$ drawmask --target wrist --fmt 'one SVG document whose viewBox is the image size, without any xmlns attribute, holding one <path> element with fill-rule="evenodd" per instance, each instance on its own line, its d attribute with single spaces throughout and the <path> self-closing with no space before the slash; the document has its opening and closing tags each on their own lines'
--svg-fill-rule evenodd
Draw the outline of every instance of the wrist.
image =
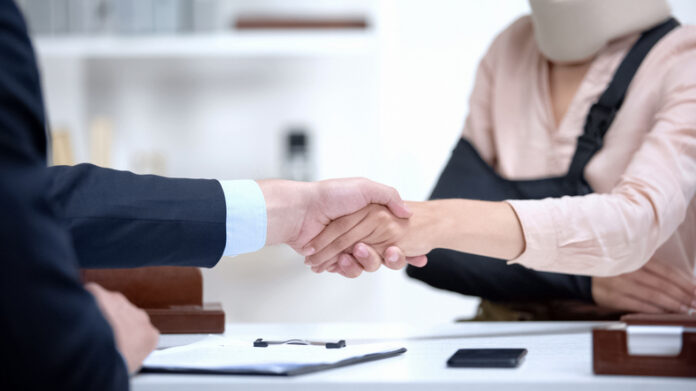
<svg viewBox="0 0 696 391">
<path fill-rule="evenodd" d="M 521 226 L 512 207 L 507 202 L 497 202 L 462 199 L 447 199 L 443 200 L 430 201 L 436 221 L 430 233 L 436 248 L 443 248 L 501 259 L 515 259 L 524 249 L 524 240 Z"/>
<path fill-rule="evenodd" d="M 441 200 L 433 200 L 421 203 L 424 206 L 420 212 L 424 217 L 426 228 L 421 230 L 424 236 L 424 240 L 432 249 L 436 248 L 459 249 L 462 243 L 467 241 L 471 234 L 467 229 L 467 200 L 457 199 L 443 199 Z"/>
<path fill-rule="evenodd" d="M 410 219 L 409 230 L 412 237 L 408 242 L 418 243 L 418 248 L 416 251 L 419 255 L 427 253 L 436 248 L 442 247 L 446 244 L 442 239 L 445 230 L 443 227 L 445 221 L 442 217 L 442 204 L 438 201 L 427 201 L 423 202 L 406 202 L 407 207 L 414 212 Z"/>
<path fill-rule="evenodd" d="M 285 180 L 272 179 L 270 180 L 259 180 L 257 182 L 263 194 L 266 203 L 267 219 L 267 226 L 266 245 L 271 245 L 290 242 L 299 235 L 304 218 L 307 213 L 308 207 L 311 203 L 310 199 L 313 194 L 312 189 L 313 183 L 298 182 Z"/>
<path fill-rule="evenodd" d="M 451 247 L 451 237 L 456 229 L 456 224 L 454 223 L 457 219 L 456 213 L 457 209 L 452 207 L 452 200 L 435 200 L 427 202 L 428 206 L 428 214 L 432 222 L 429 230 L 427 231 L 432 248 L 447 248 Z"/>
</svg>

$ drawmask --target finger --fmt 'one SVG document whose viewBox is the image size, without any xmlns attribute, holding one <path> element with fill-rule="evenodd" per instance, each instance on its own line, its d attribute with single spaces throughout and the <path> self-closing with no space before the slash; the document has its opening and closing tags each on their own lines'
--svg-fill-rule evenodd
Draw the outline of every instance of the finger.
<svg viewBox="0 0 696 391">
<path fill-rule="evenodd" d="M 311 264 L 316 266 L 322 264 L 348 249 L 353 247 L 357 242 L 367 237 L 375 229 L 369 224 L 359 224 L 349 231 L 341 235 L 320 251 L 308 257 Z"/>
<path fill-rule="evenodd" d="M 384 264 L 389 268 L 393 270 L 400 270 L 404 268 L 407 264 L 406 257 L 403 252 L 399 247 L 395 246 L 391 246 L 385 250 L 384 255 Z"/>
<path fill-rule="evenodd" d="M 100 295 L 105 292 L 105 291 L 100 285 L 93 282 L 88 282 L 88 283 L 84 285 L 84 288 L 95 296 Z"/>
<path fill-rule="evenodd" d="M 418 267 L 423 267 L 427 265 L 428 260 L 426 255 L 419 255 L 421 256 L 412 257 L 408 257 L 406 258 L 406 262 L 413 266 Z"/>
<path fill-rule="evenodd" d="M 377 271 L 384 261 L 381 256 L 374 248 L 363 243 L 358 243 L 353 246 L 352 253 L 353 258 L 358 262 L 363 270 L 370 272 Z M 338 259 L 335 257 L 330 260 L 316 267 L 316 271 L 319 273 L 327 271 L 334 266 Z M 401 258 L 405 258 L 402 254 Z M 405 260 L 403 260 L 404 264 Z"/>
<path fill-rule="evenodd" d="M 638 295 L 673 312 L 686 312 L 691 305 L 693 296 L 683 291 L 671 283 L 671 281 L 644 269 L 635 272 L 626 276 L 638 285 L 638 289 L 631 290 L 634 295 Z M 640 287 L 645 287 L 645 289 L 640 289 Z"/>
<path fill-rule="evenodd" d="M 364 270 L 369 272 L 373 272 L 378 270 L 382 263 L 382 258 L 372 247 L 367 245 L 363 243 L 357 243 L 353 248 L 353 256 L 360 264 Z"/>
<path fill-rule="evenodd" d="M 315 254 L 321 251 L 336 239 L 350 230 L 358 224 L 367 216 L 368 212 L 366 208 L 364 208 L 355 213 L 338 218 L 334 220 L 321 232 L 302 248 L 301 253 L 308 256 Z M 308 257 L 311 265 L 312 263 L 312 257 Z"/>
<path fill-rule="evenodd" d="M 101 305 L 100 303 L 105 300 L 109 298 L 114 296 L 114 292 L 109 291 L 104 288 L 99 284 L 92 282 L 88 282 L 90 283 L 85 284 L 84 288 L 93 295 L 95 299 L 97 299 L 98 304 Z"/>
<path fill-rule="evenodd" d="M 338 264 L 333 264 L 332 267 L 331 265 L 327 271 L 331 273 L 336 273 L 339 269 L 339 268 Z"/>
<path fill-rule="evenodd" d="M 356 243 L 353 247 L 351 255 L 361 266 L 366 271 L 373 272 L 377 270 L 381 264 L 382 260 L 378 253 L 369 246 L 363 243 Z M 328 261 L 322 263 L 312 268 L 319 273 L 326 271 L 334 267 L 338 260 L 338 256 Z"/>
<path fill-rule="evenodd" d="M 338 263 L 339 257 L 338 255 L 333 258 L 319 265 L 313 266 L 311 268 L 312 271 L 316 273 L 321 273 L 328 270 L 330 268 Z"/>
<path fill-rule="evenodd" d="M 341 254 L 338 254 L 329 260 L 322 263 L 318 265 L 313 267 L 313 268 L 317 273 L 321 273 L 328 270 L 330 268 L 338 263 Z"/>
<path fill-rule="evenodd" d="M 387 206 L 394 215 L 401 218 L 408 218 L 413 214 L 404 202 L 395 188 L 381 184 L 365 179 L 364 178 L 358 186 L 360 191 L 367 203 L 374 203 Z"/>
<path fill-rule="evenodd" d="M 362 272 L 362 268 L 360 267 L 358 262 L 354 260 L 352 256 L 344 253 L 339 258 L 338 264 L 340 269 L 339 273 L 348 278 L 355 278 L 359 276 Z"/>
<path fill-rule="evenodd" d="M 658 307 L 667 312 L 677 312 L 687 313 L 689 306 L 682 303 L 668 294 L 658 289 L 655 289 L 647 285 L 639 286 L 645 278 L 641 280 L 637 280 L 637 286 L 628 293 L 629 296 Z"/>
<path fill-rule="evenodd" d="M 621 296 L 616 299 L 616 308 L 620 310 L 632 312 L 647 313 L 651 313 L 656 314 L 661 313 L 665 313 L 665 311 L 659 307 L 651 304 L 643 300 L 628 296 Z"/>
<path fill-rule="evenodd" d="M 696 289 L 696 285 L 693 277 L 689 278 L 684 273 L 680 273 L 678 269 L 674 267 L 671 267 L 663 263 L 656 260 L 652 260 L 644 266 L 644 269 L 660 276 L 673 284 L 676 288 L 681 289 L 684 293 L 690 297 L 693 297 Z"/>
</svg>

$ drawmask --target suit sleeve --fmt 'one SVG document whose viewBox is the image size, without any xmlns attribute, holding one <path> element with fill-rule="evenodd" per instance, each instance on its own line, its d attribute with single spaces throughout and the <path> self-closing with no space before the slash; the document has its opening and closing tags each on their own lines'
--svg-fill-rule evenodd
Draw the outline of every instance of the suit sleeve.
<svg viewBox="0 0 696 391">
<path fill-rule="evenodd" d="M 128 390 L 127 369 L 116 348 L 111 329 L 101 314 L 92 296 L 82 288 L 77 271 L 78 264 L 69 235 L 58 219 L 46 192 L 50 182 L 44 155 L 45 144 L 43 110 L 38 74 L 24 23 L 14 3 L 9 0 L 0 0 L 0 242 L 2 246 L 0 284 L 0 331 L 3 341 L 0 351 L 0 389 L 109 390 Z"/>
<path fill-rule="evenodd" d="M 226 207 L 224 194 L 219 181 L 204 179 L 183 179 L 167 178 L 151 175 L 138 175 L 128 172 L 103 168 L 88 164 L 74 166 L 55 166 L 48 169 L 50 179 L 48 189 L 48 196 L 56 206 L 61 222 L 69 232 L 81 267 L 90 268 L 115 268 L 168 265 L 210 267 L 214 266 L 222 256 L 226 241 Z"/>
</svg>

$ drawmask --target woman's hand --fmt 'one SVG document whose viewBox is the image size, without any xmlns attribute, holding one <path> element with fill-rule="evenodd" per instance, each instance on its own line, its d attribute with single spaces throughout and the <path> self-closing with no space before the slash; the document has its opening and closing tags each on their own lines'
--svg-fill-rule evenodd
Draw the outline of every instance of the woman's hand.
<svg viewBox="0 0 696 391">
<path fill-rule="evenodd" d="M 371 205 L 352 215 L 335 220 L 304 248 L 317 251 L 300 251 L 307 255 L 306 262 L 316 272 L 345 270 L 344 266 L 351 265 L 351 260 L 360 259 L 359 255 L 353 258 L 359 250 L 355 244 L 361 242 L 388 258 L 394 257 L 398 259 L 401 253 L 405 257 L 415 257 L 416 262 L 408 262 L 416 265 L 425 263 L 424 254 L 435 248 L 445 248 L 485 256 L 506 259 L 513 259 L 523 252 L 525 244 L 522 228 L 512 207 L 507 202 L 494 202 L 460 199 L 447 199 L 422 202 L 407 202 L 408 208 L 412 210 L 413 216 L 409 219 L 397 219 L 382 207 Z M 374 262 L 374 266 L 364 267 L 364 271 L 378 267 L 379 263 Z M 338 261 L 340 268 L 332 267 Z M 353 276 L 360 271 L 354 268 Z M 396 254 L 389 256 L 389 250 Z M 399 265 L 398 261 L 392 265 Z"/>
<path fill-rule="evenodd" d="M 592 296 L 597 304 L 609 308 L 633 312 L 652 313 L 693 313 L 696 309 L 696 281 L 680 274 L 677 270 L 655 260 L 651 260 L 639 270 L 629 273 L 613 277 L 592 277 Z"/>
<path fill-rule="evenodd" d="M 409 220 L 396 217 L 387 209 L 378 205 L 371 205 L 354 214 L 337 219 L 307 245 L 318 250 L 312 255 L 307 257 L 307 261 L 315 272 L 329 271 L 338 271 L 338 267 L 345 267 L 349 273 L 341 273 L 352 278 L 362 271 L 356 268 L 358 263 L 366 271 L 375 271 L 381 264 L 373 261 L 384 256 L 386 265 L 391 268 L 403 268 L 407 262 L 422 267 L 427 261 L 424 255 L 433 248 L 426 229 L 433 216 L 428 210 L 426 203 L 412 203 L 406 203 L 414 214 Z M 352 261 L 349 255 L 355 256 L 356 262 Z"/>
<path fill-rule="evenodd" d="M 386 249 L 383 255 L 378 253 L 371 247 L 363 243 L 357 243 L 352 250 L 352 254 L 347 251 L 340 254 L 328 263 L 333 265 L 328 267 L 326 271 L 339 274 L 348 278 L 355 278 L 361 275 L 363 271 L 373 272 L 379 269 L 383 265 L 392 270 L 400 270 L 406 267 L 407 264 L 417 267 L 422 267 L 426 265 L 428 260 L 426 255 L 411 257 L 406 257 L 402 250 L 395 246 L 390 247 Z"/>
</svg>

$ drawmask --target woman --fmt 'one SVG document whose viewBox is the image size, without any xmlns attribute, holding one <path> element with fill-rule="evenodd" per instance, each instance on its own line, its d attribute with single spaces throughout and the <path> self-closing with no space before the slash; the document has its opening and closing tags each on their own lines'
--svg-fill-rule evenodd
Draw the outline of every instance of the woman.
<svg viewBox="0 0 696 391">
<path fill-rule="evenodd" d="M 388 246 L 396 246 L 407 256 L 418 256 L 439 248 L 503 259 L 535 270 L 598 276 L 613 276 L 638 270 L 639 282 L 632 291 L 649 286 L 648 305 L 637 306 L 635 296 L 623 304 L 628 310 L 676 311 L 687 312 L 694 307 L 694 267 L 696 259 L 696 74 L 696 28 L 668 26 L 669 8 L 664 0 L 565 0 L 530 0 L 533 15 L 519 19 L 497 37 L 480 63 L 470 102 L 470 110 L 461 139 L 434 193 L 438 193 L 447 175 L 469 185 L 455 192 L 442 191 L 444 199 L 409 204 L 415 215 L 409 220 L 397 219 L 377 207 L 369 207 L 357 214 L 340 219 L 307 246 L 308 261 L 316 271 L 349 271 L 351 258 L 341 253 L 348 249 L 359 260 L 378 253 L 398 259 L 399 251 Z M 622 72 L 624 60 L 650 29 L 664 29 L 645 49 L 634 74 Z M 573 177 L 572 186 L 559 185 L 555 191 L 538 191 L 537 181 Z M 508 180 L 514 180 L 513 188 L 526 187 L 519 181 L 534 180 L 531 192 L 519 191 L 489 190 Z M 604 101 L 616 101 L 618 111 L 593 106 Z M 624 84 L 625 95 L 614 94 L 612 79 Z M 613 287 L 617 280 L 598 280 Z M 587 131 L 586 124 L 601 131 Z M 495 201 L 476 201 L 464 198 L 477 198 Z"/>
</svg>

